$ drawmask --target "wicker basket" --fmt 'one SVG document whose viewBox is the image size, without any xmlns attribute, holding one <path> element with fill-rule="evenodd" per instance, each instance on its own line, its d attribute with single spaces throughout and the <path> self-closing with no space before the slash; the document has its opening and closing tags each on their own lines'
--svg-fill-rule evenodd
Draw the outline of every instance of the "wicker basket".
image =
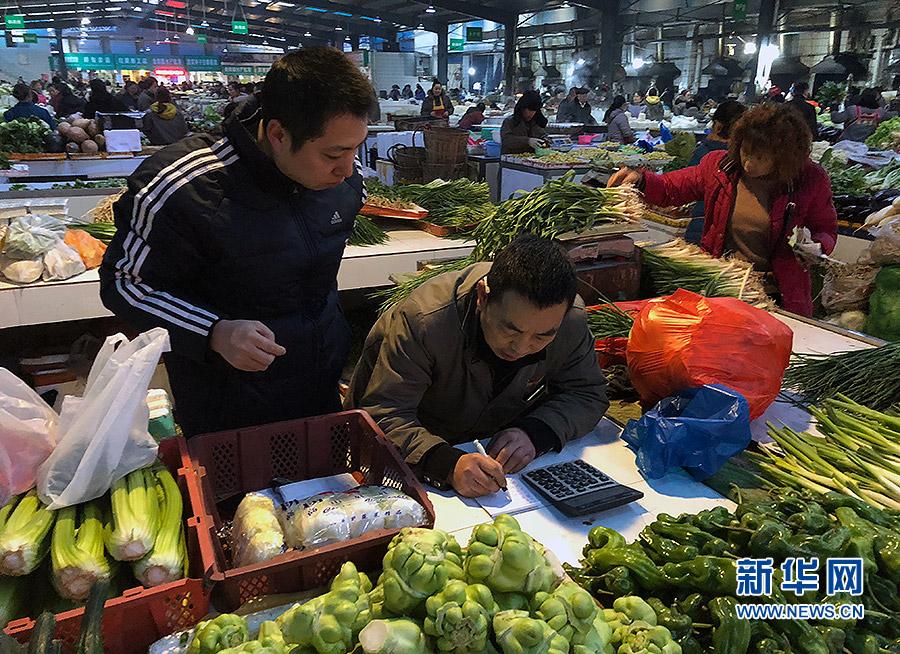
<svg viewBox="0 0 900 654">
<path fill-rule="evenodd" d="M 447 118 L 437 118 L 430 116 L 402 116 L 394 119 L 395 131 L 407 131 L 427 129 L 434 127 L 448 127 L 449 122 Z"/>
<path fill-rule="evenodd" d="M 424 132 L 424 141 L 426 152 L 426 164 L 450 164 L 454 165 L 464 163 L 467 159 L 468 131 L 464 130 L 445 128 L 433 128 Z"/>
<path fill-rule="evenodd" d="M 387 151 L 386 158 L 394 164 L 395 170 L 394 172 L 395 180 L 402 180 L 409 183 L 421 183 L 423 175 L 423 168 L 426 158 L 426 150 L 424 147 L 412 146 L 407 146 L 403 144 L 395 144 Z"/>
</svg>

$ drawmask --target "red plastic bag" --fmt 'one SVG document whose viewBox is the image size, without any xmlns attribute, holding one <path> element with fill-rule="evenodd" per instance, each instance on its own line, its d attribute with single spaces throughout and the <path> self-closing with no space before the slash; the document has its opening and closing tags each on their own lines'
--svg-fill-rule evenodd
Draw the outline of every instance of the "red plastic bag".
<svg viewBox="0 0 900 654">
<path fill-rule="evenodd" d="M 792 347 L 792 330 L 767 312 L 753 307 L 735 298 L 707 298 L 692 292 L 681 289 L 672 295 L 651 301 L 637 316 L 628 341 L 627 359 L 631 381 L 645 404 L 651 406 L 679 391 L 708 384 L 721 384 L 742 394 L 749 403 L 751 419 L 759 418 L 772 403 L 780 391 L 783 374 L 788 365 Z"/>
</svg>

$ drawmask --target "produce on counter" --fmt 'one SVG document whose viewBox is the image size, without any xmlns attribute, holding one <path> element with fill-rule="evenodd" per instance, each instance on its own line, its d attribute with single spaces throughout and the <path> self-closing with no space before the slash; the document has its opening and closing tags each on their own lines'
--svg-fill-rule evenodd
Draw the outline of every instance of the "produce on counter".
<svg viewBox="0 0 900 654">
<path fill-rule="evenodd" d="M 895 150 L 900 147 L 900 118 L 895 117 L 879 123 L 874 133 L 866 139 L 865 144 L 872 148 L 879 150 Z"/>
<path fill-rule="evenodd" d="M 900 377 L 897 373 L 900 368 L 900 341 L 876 347 L 837 353 L 830 355 L 799 354 L 794 356 L 784 376 L 784 388 L 795 391 L 807 402 L 817 403 L 840 395 L 878 411 L 888 411 L 900 398 Z"/>
<path fill-rule="evenodd" d="M 837 160 L 833 154 L 833 150 L 829 150 L 822 157 L 820 164 L 826 171 L 831 179 L 832 194 L 836 196 L 847 195 L 864 195 L 870 191 L 870 185 L 867 177 L 868 171 L 860 164 L 848 165 Z"/>
<path fill-rule="evenodd" d="M 36 491 L 31 490 L 19 498 L 14 498 L 2 509 L 9 517 L 5 519 L 0 532 L 0 574 L 16 576 L 27 575 L 36 569 L 49 551 L 51 538 L 50 533 L 57 515 L 48 510 L 38 498 Z"/>
<path fill-rule="evenodd" d="M 759 308 L 768 309 L 774 307 L 774 303 L 765 292 L 762 273 L 753 270 L 752 265 L 737 258 L 714 258 L 697 246 L 678 239 L 659 245 L 642 245 L 643 254 L 642 265 L 652 282 L 656 293 L 660 295 L 672 294 L 680 288 L 698 293 L 707 297 L 735 297 Z"/>
<path fill-rule="evenodd" d="M 194 629 L 194 635 L 187 649 L 188 654 L 214 654 L 242 644 L 250 640 L 246 622 L 243 617 L 231 614 L 222 614 L 211 620 L 199 622 Z"/>
<path fill-rule="evenodd" d="M 626 643 L 655 652 L 673 652 L 663 632 L 654 632 L 653 625 L 665 627 L 684 654 L 800 652 L 804 654 L 867 654 L 893 652 L 900 630 L 897 584 L 900 579 L 900 516 L 895 512 L 876 509 L 865 502 L 839 493 L 773 488 L 767 492 L 734 490 L 735 511 L 720 507 L 674 517 L 664 513 L 642 530 L 638 541 L 628 544 L 620 534 L 604 526 L 591 529 L 580 567 L 567 567 L 571 576 L 606 605 L 614 607 L 603 612 L 621 654 Z M 780 587 L 780 564 L 790 557 L 818 557 L 823 567 L 827 557 L 863 557 L 865 577 L 862 598 L 845 594 L 826 598 L 824 582 L 818 592 L 810 591 L 801 598 L 788 600 Z M 734 608 L 740 602 L 785 604 L 791 602 L 862 602 L 867 615 L 860 621 L 738 621 Z M 775 571 L 771 596 L 738 598 L 737 559 L 771 557 Z M 637 641 L 629 640 L 622 630 L 626 623 L 637 626 Z"/>
<path fill-rule="evenodd" d="M 500 611 L 494 616 L 493 625 L 498 645 L 502 654 L 567 654 L 569 647 L 568 641 L 542 620 L 532 619 L 527 611 L 514 610 Z"/>
<path fill-rule="evenodd" d="M 361 631 L 359 635 L 359 641 L 364 654 L 428 654 L 429 650 L 427 647 L 425 637 L 419 625 L 414 621 L 402 618 L 386 620 L 374 620 L 368 623 Z M 481 652 L 485 649 L 479 649 L 474 651 Z"/>
<path fill-rule="evenodd" d="M 755 464 L 755 474 L 772 485 L 779 485 L 825 493 L 834 490 L 864 501 L 878 508 L 900 509 L 900 418 L 869 409 L 839 394 L 835 399 L 825 400 L 819 408 L 813 407 L 809 409 L 817 421 L 817 430 L 821 436 L 796 432 L 787 427 L 779 428 L 770 424 L 768 433 L 780 447 L 782 455 L 774 454 L 767 448 L 762 455 L 747 451 L 742 455 Z"/>
<path fill-rule="evenodd" d="M 865 327 L 867 333 L 877 337 L 892 341 L 900 341 L 900 264 L 891 266 L 884 266 L 875 277 L 874 290 L 869 299 L 870 312 Z"/>
<path fill-rule="evenodd" d="M 109 581 L 112 571 L 104 549 L 103 535 L 106 528 L 103 509 L 98 500 L 94 500 L 79 506 L 66 507 L 57 511 L 58 516 L 53 530 L 51 546 L 52 578 L 54 586 L 61 597 L 78 601 L 86 599 L 92 587 L 99 581 Z"/>
<path fill-rule="evenodd" d="M 487 217 L 493 212 L 495 206 L 491 203 L 489 185 L 485 182 L 475 182 L 463 178 L 449 181 L 439 179 L 425 184 L 400 185 L 394 188 L 397 195 L 429 211 L 427 221 L 440 226 L 459 229 L 471 227 Z"/>
<path fill-rule="evenodd" d="M 25 118 L 20 118 L 0 123 L 0 151 L 12 153 L 43 153 L 45 140 L 51 133 L 49 126 L 41 119 L 32 116 Z"/>
<path fill-rule="evenodd" d="M 351 235 L 348 241 L 348 245 L 361 246 L 369 246 L 383 244 L 389 240 L 389 235 L 380 228 L 368 217 L 358 213 L 356 217 Z"/>
<path fill-rule="evenodd" d="M 488 642 L 491 619 L 499 610 L 489 589 L 482 584 L 468 584 L 460 579 L 451 579 L 443 589 L 426 600 L 426 617 L 424 621 L 424 632 L 434 638 L 438 649 L 443 652 L 450 652 L 454 654 L 474 654 L 485 651 Z"/>
<path fill-rule="evenodd" d="M 603 339 L 619 337 L 627 338 L 634 323 L 634 319 L 631 314 L 619 308 L 614 304 L 609 303 L 586 309 L 586 317 L 589 329 L 595 339 Z"/>
<path fill-rule="evenodd" d="M 285 551 L 285 536 L 274 501 L 269 497 L 256 493 L 248 493 L 241 501 L 235 513 L 232 525 L 232 538 L 234 545 L 234 565 L 239 567 L 256 563 L 271 559 Z"/>
<path fill-rule="evenodd" d="M 159 502 L 155 475 L 148 469 L 139 469 L 114 482 L 110 490 L 111 502 L 111 525 L 105 536 L 107 550 L 114 559 L 120 561 L 133 561 L 141 558 L 153 549 L 159 527 Z"/>
<path fill-rule="evenodd" d="M 152 550 L 145 556 L 132 564 L 135 577 L 146 587 L 153 587 L 174 581 L 186 577 L 188 561 L 185 542 L 183 514 L 183 502 L 180 490 L 172 475 L 167 469 L 160 467 L 154 470 L 159 500 L 159 526 Z"/>
</svg>

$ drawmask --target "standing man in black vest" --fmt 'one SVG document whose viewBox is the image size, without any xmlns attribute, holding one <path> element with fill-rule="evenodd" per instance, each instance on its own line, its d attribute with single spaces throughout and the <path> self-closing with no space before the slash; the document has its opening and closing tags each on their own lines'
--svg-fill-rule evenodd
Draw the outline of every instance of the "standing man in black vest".
<svg viewBox="0 0 900 654">
<path fill-rule="evenodd" d="M 247 99 L 223 124 L 222 136 L 196 135 L 165 148 L 145 161 L 129 179 L 127 191 L 114 206 L 117 231 L 101 267 L 101 299 L 107 307 L 135 328 L 167 327 L 173 348 L 166 358 L 179 423 L 189 435 L 339 411 L 338 381 L 349 349 L 349 329 L 338 305 L 336 276 L 356 216 L 366 197 L 356 151 L 367 135 L 367 119 L 373 94 L 370 84 L 344 54 L 332 48 L 310 48 L 290 53 L 274 63 L 266 77 L 262 93 Z"/>
</svg>

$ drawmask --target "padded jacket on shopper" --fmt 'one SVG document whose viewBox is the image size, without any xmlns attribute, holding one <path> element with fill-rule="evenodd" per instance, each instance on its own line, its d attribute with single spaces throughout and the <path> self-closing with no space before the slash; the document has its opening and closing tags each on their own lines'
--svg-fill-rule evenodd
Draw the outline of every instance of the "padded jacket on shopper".
<svg viewBox="0 0 900 654">
<path fill-rule="evenodd" d="M 529 142 L 530 137 L 543 139 L 547 133 L 545 128 L 540 126 L 535 118 L 529 122 L 519 120 L 514 116 L 508 116 L 501 125 L 501 154 L 510 154 L 529 153 L 534 151 Z"/>
<path fill-rule="evenodd" d="M 591 431 L 608 408 L 603 374 L 597 363 L 594 345 L 580 301 L 569 311 L 553 341 L 518 370 L 508 385 L 495 396 L 491 367 L 479 354 L 480 323 L 476 309 L 476 284 L 490 271 L 491 263 L 478 263 L 457 272 L 445 273 L 422 285 L 380 318 L 369 334 L 345 399 L 345 407 L 362 408 L 369 412 L 410 465 L 418 467 L 434 449 L 488 437 L 513 424 L 535 438 L 535 431 L 548 430 L 553 450 Z M 538 430 L 529 427 L 527 420 L 540 422 Z"/>
<path fill-rule="evenodd" d="M 617 109 L 611 112 L 608 123 L 608 127 L 607 140 L 617 142 L 624 144 L 632 144 L 635 140 L 635 136 L 633 131 L 630 126 L 627 113 L 621 109 Z"/>
<path fill-rule="evenodd" d="M 770 240 L 772 269 L 785 309 L 804 316 L 811 316 L 813 311 L 810 274 L 796 258 L 788 241 L 794 227 L 808 227 L 813 239 L 821 244 L 823 253 L 831 253 L 836 245 L 837 231 L 837 216 L 833 204 L 829 177 L 823 169 L 809 160 L 790 191 L 774 198 L 770 212 L 771 221 Z M 660 206 L 678 206 L 700 200 L 704 202 L 705 217 L 701 246 L 705 251 L 716 257 L 723 256 L 727 228 L 734 206 L 738 181 L 737 166 L 728 156 L 727 151 L 714 151 L 704 157 L 699 165 L 660 175 L 648 172 L 644 173 L 644 194 L 647 202 Z M 789 202 L 794 204 L 789 223 L 785 225 L 784 221 Z"/>
<path fill-rule="evenodd" d="M 110 310 L 139 331 L 160 325 L 170 332 L 172 352 L 165 356 L 179 421 L 187 435 L 333 412 L 339 409 L 338 382 L 349 349 L 350 331 L 338 305 L 336 278 L 346 243 L 365 194 L 360 169 L 338 186 L 324 191 L 308 191 L 283 175 L 256 145 L 258 114 L 254 103 L 246 103 L 223 123 L 224 136 L 194 135 L 151 155 L 129 179 L 127 192 L 113 206 L 117 230 L 101 266 L 101 299 Z M 287 350 L 263 372 L 240 372 L 210 349 L 210 332 L 219 319 L 261 320 Z"/>
</svg>

